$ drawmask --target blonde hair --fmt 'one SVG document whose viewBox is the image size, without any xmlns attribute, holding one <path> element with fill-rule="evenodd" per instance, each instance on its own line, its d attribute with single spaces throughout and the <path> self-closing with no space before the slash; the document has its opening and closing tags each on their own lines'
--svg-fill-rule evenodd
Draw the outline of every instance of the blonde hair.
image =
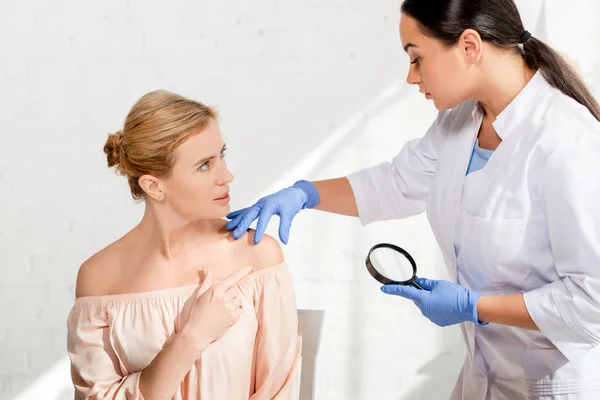
<svg viewBox="0 0 600 400">
<path fill-rule="evenodd" d="M 116 172 L 121 175 L 127 176 L 132 197 L 137 200 L 142 199 L 144 193 L 139 184 L 139 177 L 147 174 L 159 177 L 168 177 L 174 162 L 173 155 L 175 148 L 187 140 L 192 133 L 205 127 L 211 118 L 218 119 L 218 114 L 214 109 L 201 103 L 164 90 L 158 90 L 146 94 L 138 100 L 128 113 L 123 129 L 113 134 L 109 134 L 104 149 L 107 158 L 108 168 L 116 167 Z"/>
</svg>

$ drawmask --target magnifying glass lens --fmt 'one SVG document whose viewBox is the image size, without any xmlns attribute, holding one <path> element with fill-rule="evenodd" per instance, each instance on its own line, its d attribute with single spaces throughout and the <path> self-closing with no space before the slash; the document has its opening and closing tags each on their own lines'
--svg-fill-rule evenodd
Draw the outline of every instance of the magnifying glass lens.
<svg viewBox="0 0 600 400">
<path fill-rule="evenodd" d="M 371 264 L 376 271 L 383 276 L 391 280 L 398 282 L 403 282 L 411 280 L 414 276 L 413 266 L 408 258 L 403 254 L 391 248 L 385 247 L 381 247 L 373 250 L 370 256 Z"/>
</svg>

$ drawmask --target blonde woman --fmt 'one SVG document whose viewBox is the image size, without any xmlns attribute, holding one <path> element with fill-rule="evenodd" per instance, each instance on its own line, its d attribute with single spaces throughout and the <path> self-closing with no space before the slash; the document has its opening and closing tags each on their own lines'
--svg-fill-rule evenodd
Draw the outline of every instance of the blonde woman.
<svg viewBox="0 0 600 400">
<path fill-rule="evenodd" d="M 271 237 L 255 246 L 251 230 L 245 240 L 237 241 L 231 238 L 222 219 L 229 211 L 229 185 L 233 178 L 224 161 L 225 147 L 214 110 L 200 103 L 166 91 L 154 91 L 143 96 L 129 112 L 122 131 L 110 135 L 104 148 L 109 165 L 127 178 L 133 198 L 144 202 L 145 211 L 141 222 L 125 235 L 84 262 L 78 273 L 75 304 L 68 318 L 68 351 L 72 366 L 72 377 L 77 399 L 125 399 L 129 400 L 188 399 L 291 399 L 296 397 L 298 364 L 301 342 L 292 280 L 277 242 Z"/>
</svg>

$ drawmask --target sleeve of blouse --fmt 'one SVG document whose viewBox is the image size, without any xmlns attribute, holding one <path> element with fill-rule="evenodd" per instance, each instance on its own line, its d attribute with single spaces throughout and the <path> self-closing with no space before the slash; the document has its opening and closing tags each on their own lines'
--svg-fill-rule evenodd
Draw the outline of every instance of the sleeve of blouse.
<svg viewBox="0 0 600 400">
<path fill-rule="evenodd" d="M 102 303 L 75 304 L 68 318 L 67 325 L 68 330 L 67 339 L 67 348 L 71 363 L 71 375 L 75 391 L 75 400 L 144 400 L 139 388 L 140 372 L 124 376 L 120 373 L 119 362 L 117 356 L 111 346 L 109 339 L 109 328 L 106 315 Z"/>
<path fill-rule="evenodd" d="M 255 305 L 258 322 L 258 331 L 256 343 L 255 386 L 255 393 L 250 400 L 267 399 L 276 399 L 281 400 L 296 399 L 298 395 L 299 366 L 301 350 L 301 337 L 294 291 L 291 274 L 288 268 L 283 265 L 279 267 L 274 267 L 268 271 L 264 269 L 257 278 Z"/>
</svg>

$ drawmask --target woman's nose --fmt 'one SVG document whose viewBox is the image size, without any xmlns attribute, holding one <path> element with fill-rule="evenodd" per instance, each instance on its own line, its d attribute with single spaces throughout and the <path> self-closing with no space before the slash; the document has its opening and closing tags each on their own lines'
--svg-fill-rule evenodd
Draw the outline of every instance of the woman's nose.
<svg viewBox="0 0 600 400">
<path fill-rule="evenodd" d="M 226 164 L 223 164 L 223 170 L 221 174 L 220 175 L 218 183 L 219 185 L 223 185 L 228 184 L 234 180 L 234 176 L 232 174 L 229 170 Z"/>
<path fill-rule="evenodd" d="M 408 84 L 414 85 L 415 84 L 419 84 L 421 80 L 420 75 L 417 70 L 415 66 L 411 64 L 408 73 L 406 80 Z"/>
</svg>

